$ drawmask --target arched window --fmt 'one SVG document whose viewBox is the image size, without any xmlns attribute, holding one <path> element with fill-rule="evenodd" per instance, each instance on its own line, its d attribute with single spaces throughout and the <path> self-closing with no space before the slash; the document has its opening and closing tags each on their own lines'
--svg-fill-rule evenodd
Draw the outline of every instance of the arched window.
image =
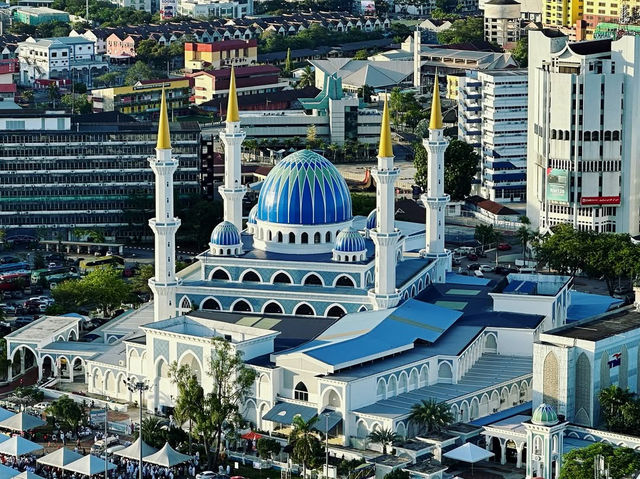
<svg viewBox="0 0 640 479">
<path fill-rule="evenodd" d="M 295 244 L 296 242 L 295 233 L 291 232 L 289 234 L 289 243 L 291 244 Z"/>
<path fill-rule="evenodd" d="M 330 243 L 331 241 L 331 233 L 332 232 L 328 231 L 325 236 L 325 241 L 326 243 Z"/>
<path fill-rule="evenodd" d="M 549 352 L 545 358 L 543 364 L 543 371 L 545 371 L 543 382 L 543 402 L 550 405 L 555 408 L 557 408 L 558 400 L 558 373 L 559 371 L 557 358 L 553 352 Z"/>
<path fill-rule="evenodd" d="M 308 401 L 309 397 L 308 390 L 306 386 L 303 382 L 298 382 L 295 387 L 294 390 L 294 399 L 304 401 Z"/>
<path fill-rule="evenodd" d="M 291 278 L 286 274 L 282 272 L 276 275 L 273 280 L 273 283 L 277 283 L 290 284 L 292 283 Z"/>
<path fill-rule="evenodd" d="M 591 141 L 591 133 L 589 131 L 585 131 L 584 134 L 584 141 Z"/>
<path fill-rule="evenodd" d="M 321 241 L 321 234 L 318 232 L 317 231 L 314 235 L 314 244 L 319 244 Z"/>
<path fill-rule="evenodd" d="M 310 316 L 316 315 L 315 314 L 315 313 L 311 307 L 307 304 L 304 303 L 297 306 L 294 312 L 295 315 Z"/>
<path fill-rule="evenodd" d="M 594 141 L 598 141 L 599 139 L 599 133 L 598 131 L 594 131 L 593 133 L 592 131 L 592 140 Z"/>
<path fill-rule="evenodd" d="M 328 310 L 326 316 L 331 317 L 335 317 L 339 318 L 345 315 L 347 313 L 346 312 L 341 306 L 335 305 Z"/>
<path fill-rule="evenodd" d="M 570 134 L 568 130 L 565 130 L 564 133 L 564 138 L 565 140 L 569 140 L 570 138 Z"/>
<path fill-rule="evenodd" d="M 343 275 L 338 278 L 336 282 L 336 286 L 351 287 L 355 287 L 355 283 L 354 283 L 353 279 L 348 276 L 344 275 Z"/>
<path fill-rule="evenodd" d="M 250 305 L 247 301 L 243 300 L 238 300 L 233 306 L 233 311 L 236 312 L 251 312 L 252 310 Z"/>
<path fill-rule="evenodd" d="M 589 426 L 590 422 L 589 418 L 591 409 L 591 365 L 589 360 L 584 352 L 580 354 L 576 363 L 575 386 L 575 413 L 574 422 L 581 425 Z"/>
<path fill-rule="evenodd" d="M 301 243 L 304 244 L 308 244 L 308 233 L 304 232 L 301 236 Z"/>
<path fill-rule="evenodd" d="M 557 137 L 557 133 L 555 129 L 552 129 L 551 132 L 551 139 L 556 139 Z"/>
<path fill-rule="evenodd" d="M 484 347 L 485 345 L 485 352 L 490 353 L 496 353 L 497 351 L 497 344 L 495 336 L 492 334 L 488 334 L 486 337 Z"/>
<path fill-rule="evenodd" d="M 222 269 L 216 269 L 211 276 L 211 279 L 222 280 L 230 280 L 229 274 L 224 270 Z"/>
<path fill-rule="evenodd" d="M 322 286 L 323 284 L 322 280 L 318 275 L 314 274 L 310 274 L 305 278 L 304 283 L 304 285 L 314 285 Z"/>
<path fill-rule="evenodd" d="M 241 281 L 244 282 L 261 282 L 261 279 L 257 273 L 253 271 L 248 271 L 243 274 Z"/>
<path fill-rule="evenodd" d="M 210 298 L 203 303 L 202 308 L 204 310 L 221 310 L 221 308 L 220 304 L 216 299 Z"/>
<path fill-rule="evenodd" d="M 272 232 L 273 231 L 269 230 L 267 232 L 267 240 L 270 241 L 272 240 Z"/>
<path fill-rule="evenodd" d="M 618 131 L 614 131 L 612 137 L 613 141 L 619 141 L 620 137 L 620 132 Z"/>
<path fill-rule="evenodd" d="M 283 313 L 282 309 L 278 303 L 274 302 L 270 302 L 265 306 L 264 311 L 266 313 L 282 314 Z"/>
<path fill-rule="evenodd" d="M 278 243 L 282 243 L 283 241 L 283 236 L 282 232 L 278 232 L 277 235 L 277 241 Z"/>
<path fill-rule="evenodd" d="M 604 141 L 611 141 L 612 136 L 611 131 L 605 131 L 604 134 Z"/>
</svg>

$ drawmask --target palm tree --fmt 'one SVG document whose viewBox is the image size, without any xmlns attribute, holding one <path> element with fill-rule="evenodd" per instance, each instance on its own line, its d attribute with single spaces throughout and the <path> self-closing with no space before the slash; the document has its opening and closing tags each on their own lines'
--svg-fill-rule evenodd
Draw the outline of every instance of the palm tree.
<svg viewBox="0 0 640 479">
<path fill-rule="evenodd" d="M 164 444 L 165 432 L 160 417 L 150 416 L 149 417 L 143 418 L 141 427 L 142 439 L 144 442 L 154 447 L 162 447 Z"/>
<path fill-rule="evenodd" d="M 339 145 L 335 143 L 331 143 L 328 147 L 329 151 L 331 151 L 332 155 L 332 159 L 335 163 L 337 153 L 340 148 L 340 146 Z"/>
<path fill-rule="evenodd" d="M 600 402 L 601 409 L 604 410 L 609 418 L 613 418 L 619 415 L 621 407 L 628 403 L 633 398 L 634 394 L 627 389 L 623 389 L 615 385 L 613 385 L 599 391 L 598 398 Z"/>
<path fill-rule="evenodd" d="M 409 420 L 427 432 L 438 431 L 452 423 L 454 419 L 453 414 L 451 413 L 449 405 L 443 402 L 438 402 L 433 399 L 423 400 L 419 403 L 413 404 Z"/>
<path fill-rule="evenodd" d="M 304 69 L 299 81 L 298 80 L 297 87 L 300 88 L 304 88 L 308 86 L 313 86 L 315 82 L 315 76 L 313 71 L 310 65 L 307 65 Z"/>
<path fill-rule="evenodd" d="M 293 429 L 289 437 L 289 441 L 293 446 L 292 457 L 298 462 L 302 464 L 303 468 L 303 473 L 302 478 L 306 477 L 306 469 L 316 455 L 320 445 L 319 440 L 313 431 L 314 426 L 318 420 L 318 415 L 306 421 L 300 416 L 295 416 L 292 423 Z"/>
<path fill-rule="evenodd" d="M 390 429 L 385 428 L 381 428 L 373 431 L 369 434 L 368 438 L 372 443 L 376 443 L 382 445 L 383 450 L 383 454 L 387 454 L 387 445 L 391 445 L 399 438 L 397 434 Z"/>
<path fill-rule="evenodd" d="M 527 246 L 528 242 L 532 239 L 533 236 L 532 231 L 527 228 L 528 227 L 524 225 L 517 229 L 516 235 L 522 245 L 523 251 L 523 260 L 526 260 Z"/>
</svg>

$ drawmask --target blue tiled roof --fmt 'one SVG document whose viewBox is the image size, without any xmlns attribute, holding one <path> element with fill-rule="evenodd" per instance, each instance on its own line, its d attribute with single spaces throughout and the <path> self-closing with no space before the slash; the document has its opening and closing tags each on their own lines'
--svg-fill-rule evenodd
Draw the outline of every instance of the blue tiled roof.
<svg viewBox="0 0 640 479">
<path fill-rule="evenodd" d="M 327 224 L 344 222 L 352 219 L 352 207 L 350 194 L 345 180 L 329 160 L 310 150 L 301 150 L 289 155 L 279 162 L 269 173 L 260 192 L 258 204 L 257 219 L 273 223 L 304 225 Z"/>
<path fill-rule="evenodd" d="M 294 417 L 299 415 L 303 420 L 307 421 L 317 415 L 317 410 L 314 408 L 298 404 L 282 402 L 278 403 L 265 414 L 262 419 L 282 424 L 292 424 Z"/>
<path fill-rule="evenodd" d="M 358 231 L 351 227 L 349 227 L 344 229 L 337 235 L 334 248 L 336 251 L 352 253 L 355 252 L 361 252 L 365 250 L 366 246 L 364 238 Z"/>
<path fill-rule="evenodd" d="M 224 221 L 215 227 L 211 235 L 211 244 L 219 246 L 233 246 L 241 243 L 240 235 L 235 225 L 227 221 Z"/>
<path fill-rule="evenodd" d="M 256 224 L 256 220 L 257 214 L 258 205 L 254 205 L 250 211 L 249 215 L 248 216 L 247 223 L 252 224 Z"/>
</svg>

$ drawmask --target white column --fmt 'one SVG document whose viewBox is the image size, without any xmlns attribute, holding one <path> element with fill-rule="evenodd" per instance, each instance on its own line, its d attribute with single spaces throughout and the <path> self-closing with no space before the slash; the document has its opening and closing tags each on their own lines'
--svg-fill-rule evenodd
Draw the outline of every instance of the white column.
<svg viewBox="0 0 640 479">
<path fill-rule="evenodd" d="M 155 236 L 155 276 L 148 281 L 154 296 L 154 321 L 159 321 L 176 316 L 175 293 L 179 282 L 175 274 L 175 234 L 181 223 L 179 219 L 174 216 L 173 201 L 173 176 L 178 166 L 178 161 L 171 157 L 171 149 L 162 149 L 156 148 L 156 158 L 149 159 L 150 165 L 155 175 L 155 218 L 149 219 L 149 225 Z"/>
<path fill-rule="evenodd" d="M 414 31 L 413 46 L 414 49 L 413 54 L 413 62 L 414 72 L 413 85 L 418 88 L 418 92 L 421 93 L 421 54 L 421 32 L 418 26 L 416 26 L 416 30 Z"/>
<path fill-rule="evenodd" d="M 233 223 L 239 231 L 242 231 L 242 200 L 246 192 L 246 188 L 242 183 L 241 160 L 241 147 L 246 135 L 244 131 L 240 129 L 240 121 L 235 122 L 227 121 L 225 130 L 219 133 L 220 138 L 224 145 L 225 149 L 225 163 L 224 184 L 219 187 L 219 191 L 224 201 L 224 220 Z"/>
<path fill-rule="evenodd" d="M 427 210 L 426 223 L 427 228 L 426 241 L 426 255 L 431 256 L 439 256 L 445 253 L 445 208 L 451 197 L 444 192 L 444 154 L 449 142 L 444 138 L 442 129 L 434 129 L 429 131 L 429 138 L 423 140 L 423 144 L 428 154 L 428 182 L 426 194 L 421 195 Z"/>
</svg>

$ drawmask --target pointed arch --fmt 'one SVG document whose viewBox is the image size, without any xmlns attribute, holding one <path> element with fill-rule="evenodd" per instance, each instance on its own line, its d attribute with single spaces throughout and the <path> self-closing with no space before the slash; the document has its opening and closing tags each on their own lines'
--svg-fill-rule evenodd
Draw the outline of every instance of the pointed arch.
<svg viewBox="0 0 640 479">
<path fill-rule="evenodd" d="M 479 413 L 479 402 L 477 398 L 478 397 L 474 397 L 471 402 L 470 407 L 470 420 L 473 420 L 478 418 L 480 414 Z"/>
<path fill-rule="evenodd" d="M 419 386 L 419 374 L 417 368 L 412 368 L 409 375 L 408 391 L 416 390 Z"/>
<path fill-rule="evenodd" d="M 574 399 L 576 415 L 574 419 L 575 423 L 585 426 L 590 426 L 591 402 L 591 365 L 589 359 L 583 351 L 578 357 L 576 362 L 575 387 L 575 395 Z"/>
<path fill-rule="evenodd" d="M 420 370 L 419 381 L 419 385 L 421 388 L 427 386 L 429 381 L 429 370 L 428 365 L 424 364 L 421 368 Z"/>
<path fill-rule="evenodd" d="M 294 283 L 293 279 L 290 274 L 285 271 L 281 270 L 274 273 L 269 281 L 273 284 L 292 284 Z"/>
<path fill-rule="evenodd" d="M 345 310 L 341 305 L 337 304 L 333 304 L 328 307 L 327 308 L 324 315 L 327 317 L 335 317 L 340 318 L 348 313 Z"/>
<path fill-rule="evenodd" d="M 221 310 L 222 308 L 220 303 L 216 298 L 212 297 L 206 297 L 200 304 L 199 310 Z"/>
<path fill-rule="evenodd" d="M 220 267 L 217 267 L 210 272 L 209 276 L 209 280 L 227 280 L 227 281 L 231 280 L 231 276 L 229 272 L 224 268 Z"/>
<path fill-rule="evenodd" d="M 398 394 L 403 394 L 401 393 L 407 392 L 408 382 L 408 376 L 406 372 L 402 371 L 399 376 L 398 383 Z"/>
<path fill-rule="evenodd" d="M 185 350 L 182 354 L 178 360 L 177 363 L 179 367 L 183 366 L 187 366 L 196 377 L 200 384 L 202 377 L 203 366 L 201 360 L 190 350 Z"/>
<path fill-rule="evenodd" d="M 550 405 L 557 410 L 558 402 L 558 375 L 559 371 L 558 366 L 558 361 L 556 355 L 551 351 L 545 357 L 543 365 L 543 369 L 545 372 L 543 380 L 543 402 Z"/>
<path fill-rule="evenodd" d="M 263 281 L 261 276 L 259 272 L 254 269 L 248 269 L 242 272 L 240 279 L 240 282 L 256 282 L 260 283 Z"/>
<path fill-rule="evenodd" d="M 156 378 L 169 378 L 169 366 L 167 360 L 163 356 L 159 356 L 156 361 L 155 366 Z"/>
<path fill-rule="evenodd" d="M 497 339 L 494 333 L 487 333 L 485 337 L 484 344 L 484 352 L 487 353 L 497 353 Z"/>
<path fill-rule="evenodd" d="M 443 383 L 452 383 L 453 379 L 453 375 L 452 368 L 450 363 L 446 361 L 442 361 L 438 367 L 438 382 Z"/>
<path fill-rule="evenodd" d="M 271 300 L 264 304 L 262 309 L 262 313 L 273 314 L 282 314 L 284 313 L 284 309 L 282 305 L 277 301 L 275 300 Z"/>
<path fill-rule="evenodd" d="M 355 288 L 356 284 L 352 277 L 348 275 L 339 275 L 334 281 L 333 286 L 336 287 L 348 287 Z"/>
<path fill-rule="evenodd" d="M 606 350 L 602 353 L 600 363 L 600 389 L 605 389 L 611 385 L 610 374 L 610 369 L 608 363 L 610 354 Z"/>
<path fill-rule="evenodd" d="M 387 398 L 393 397 L 397 395 L 397 381 L 396 376 L 392 374 L 389 378 L 387 382 Z"/>
<path fill-rule="evenodd" d="M 178 304 L 182 314 L 184 314 L 192 310 L 193 309 L 191 301 L 186 295 L 183 295 Z"/>
<path fill-rule="evenodd" d="M 305 316 L 316 316 L 316 312 L 314 308 L 308 303 L 304 302 L 301 302 L 296 305 L 294 309 L 294 315 Z"/>
<path fill-rule="evenodd" d="M 300 381 L 295 385 L 294 390 L 294 399 L 303 401 L 307 401 L 309 400 L 309 396 L 308 389 L 306 386 L 304 382 Z"/>
<path fill-rule="evenodd" d="M 618 386 L 622 389 L 628 389 L 628 367 L 629 363 L 628 356 L 628 351 L 626 345 L 622 345 L 620 352 L 620 360 L 618 376 Z"/>
<path fill-rule="evenodd" d="M 381 400 L 386 398 L 386 394 L 387 388 L 386 382 L 384 378 L 380 378 L 377 383 L 377 390 L 376 394 L 377 400 Z"/>
<path fill-rule="evenodd" d="M 239 298 L 232 303 L 230 310 L 236 312 L 253 312 L 253 309 L 251 305 L 247 300 L 243 298 Z"/>
<path fill-rule="evenodd" d="M 324 286 L 324 281 L 321 276 L 313 272 L 308 272 L 303 278 L 301 282 L 303 285 L 316 286 Z"/>
</svg>

